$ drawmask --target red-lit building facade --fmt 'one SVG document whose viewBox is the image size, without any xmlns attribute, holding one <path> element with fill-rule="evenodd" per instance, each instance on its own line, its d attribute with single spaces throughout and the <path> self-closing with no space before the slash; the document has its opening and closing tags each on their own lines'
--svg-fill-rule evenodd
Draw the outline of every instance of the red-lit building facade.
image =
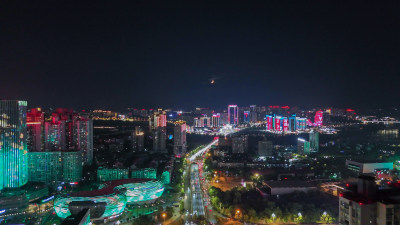
<svg viewBox="0 0 400 225">
<path fill-rule="evenodd" d="M 60 108 L 51 113 L 51 116 L 47 117 L 43 111 L 39 108 L 35 108 L 30 110 L 27 114 L 28 142 L 28 149 L 32 152 L 42 152 L 65 151 L 63 152 L 72 151 L 80 151 L 82 154 L 82 159 L 84 164 L 91 165 L 93 160 L 93 123 L 91 119 L 80 115 L 72 110 Z"/>
<path fill-rule="evenodd" d="M 167 153 L 166 144 L 166 133 L 167 119 L 166 112 L 161 109 L 158 109 L 149 119 L 149 126 L 153 135 L 153 152 Z"/>
</svg>

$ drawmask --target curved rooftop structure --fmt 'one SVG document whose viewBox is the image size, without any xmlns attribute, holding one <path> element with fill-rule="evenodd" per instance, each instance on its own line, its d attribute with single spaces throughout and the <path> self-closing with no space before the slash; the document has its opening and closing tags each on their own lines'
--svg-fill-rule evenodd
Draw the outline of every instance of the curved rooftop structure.
<svg viewBox="0 0 400 225">
<path fill-rule="evenodd" d="M 58 197 L 53 204 L 58 217 L 65 218 L 72 214 L 78 213 L 82 208 L 90 208 L 90 217 L 93 219 L 105 218 L 117 215 L 123 212 L 127 204 L 139 204 L 154 201 L 161 196 L 164 190 L 164 186 L 160 181 L 149 179 L 123 179 L 119 180 L 116 180 L 105 182 L 96 190 L 71 193 L 66 196 Z"/>
</svg>

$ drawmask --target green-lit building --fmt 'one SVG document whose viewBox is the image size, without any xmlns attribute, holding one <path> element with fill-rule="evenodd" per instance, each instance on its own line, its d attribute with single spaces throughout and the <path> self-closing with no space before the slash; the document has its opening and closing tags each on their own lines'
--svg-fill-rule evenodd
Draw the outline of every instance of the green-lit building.
<svg viewBox="0 0 400 225">
<path fill-rule="evenodd" d="M 28 159 L 27 152 L 27 144 L 26 140 L 27 132 L 26 118 L 27 112 L 27 101 L 5 100 L 0 100 L 0 191 L 4 188 L 13 188 L 20 187 L 28 182 L 28 174 L 27 163 Z"/>
<path fill-rule="evenodd" d="M 308 141 L 303 140 L 305 139 L 299 138 L 298 137 L 297 144 L 297 153 L 302 155 L 306 155 L 310 154 L 310 142 Z"/>
<path fill-rule="evenodd" d="M 107 168 L 99 167 L 97 171 L 97 180 L 101 182 L 114 180 L 123 179 L 127 179 L 129 175 L 129 169 L 125 168 Z"/>
<path fill-rule="evenodd" d="M 84 209 L 90 209 L 90 218 L 93 220 L 101 220 L 102 222 L 107 224 L 107 220 L 119 216 L 125 209 L 128 204 L 133 208 L 144 209 L 138 211 L 139 215 L 149 214 L 155 211 L 157 207 L 153 207 L 150 209 L 145 209 L 150 205 L 154 205 L 155 201 L 162 196 L 164 189 L 164 185 L 159 181 L 148 179 L 123 179 L 118 180 L 108 181 L 99 186 L 98 190 L 76 192 L 63 196 L 58 196 L 54 202 L 54 210 L 60 218 L 65 218 Z"/>
<path fill-rule="evenodd" d="M 37 181 L 44 182 L 48 184 L 52 182 L 61 181 L 62 179 L 62 156 L 61 152 L 28 152 L 28 161 L 29 181 Z"/>
<path fill-rule="evenodd" d="M 136 169 L 131 172 L 131 178 L 139 178 L 152 179 L 156 179 L 157 177 L 157 172 L 155 168 L 145 168 L 141 169 Z"/>
<path fill-rule="evenodd" d="M 161 182 L 164 184 L 169 184 L 170 182 L 170 175 L 169 171 L 164 171 L 161 176 Z"/>
<path fill-rule="evenodd" d="M 72 152 L 63 152 L 63 181 L 68 182 L 78 182 L 81 180 L 82 174 L 82 155 L 81 151 L 74 151 Z"/>
<path fill-rule="evenodd" d="M 54 152 L 28 152 L 29 158 L 28 162 L 29 174 L 29 181 L 37 181 L 44 182 L 48 184 L 56 184 L 59 182 L 79 182 L 82 176 L 82 157 L 80 151 L 68 152 L 63 152 L 58 151 Z"/>
<path fill-rule="evenodd" d="M 318 152 L 319 150 L 319 134 L 316 130 L 312 130 L 309 134 L 310 150 L 314 152 Z"/>
</svg>

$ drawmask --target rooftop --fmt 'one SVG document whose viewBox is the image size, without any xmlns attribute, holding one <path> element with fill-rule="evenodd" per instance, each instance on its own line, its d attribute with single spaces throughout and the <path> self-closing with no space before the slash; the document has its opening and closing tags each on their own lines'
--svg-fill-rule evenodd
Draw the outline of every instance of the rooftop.
<svg viewBox="0 0 400 225">
<path fill-rule="evenodd" d="M 265 182 L 266 186 L 267 186 L 271 188 L 287 188 L 304 187 L 314 187 L 318 186 L 314 183 L 305 181 L 267 181 Z"/>
<path fill-rule="evenodd" d="M 389 162 L 382 160 L 376 159 L 372 160 L 360 159 L 350 159 L 346 161 L 349 161 L 361 163 L 391 163 L 393 162 Z"/>
<path fill-rule="evenodd" d="M 121 179 L 119 180 L 115 180 L 104 182 L 105 186 L 104 188 L 94 190 L 90 191 L 84 191 L 72 193 L 69 194 L 69 196 L 74 197 L 92 197 L 109 195 L 115 193 L 114 188 L 121 185 L 131 183 L 140 183 L 150 181 L 153 179 Z"/>
</svg>

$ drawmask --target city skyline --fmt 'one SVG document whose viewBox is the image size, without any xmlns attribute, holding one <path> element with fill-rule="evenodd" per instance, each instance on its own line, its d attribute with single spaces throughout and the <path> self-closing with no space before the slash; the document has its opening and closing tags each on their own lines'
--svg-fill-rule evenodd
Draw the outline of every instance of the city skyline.
<svg viewBox="0 0 400 225">
<path fill-rule="evenodd" d="M 4 99 L 26 99 L 32 107 L 103 108 L 121 109 L 136 105 L 146 108 L 154 106 L 191 108 L 198 106 L 216 107 L 222 103 L 243 105 L 256 104 L 312 106 L 357 107 L 370 107 L 374 108 L 398 106 L 396 102 L 400 95 L 396 90 L 396 76 L 400 72 L 397 66 L 400 36 L 397 31 L 400 26 L 397 3 L 387 2 L 376 7 L 373 3 L 349 3 L 315 2 L 311 4 L 300 3 L 255 2 L 244 5 L 216 3 L 208 4 L 193 2 L 172 6 L 162 3 L 98 4 L 94 6 L 87 2 L 78 7 L 66 2 L 39 5 L 27 2 L 23 4 L 13 3 L 1 3 L 0 19 L 8 22 L 2 26 L 3 31 L 0 35 L 2 51 L 0 69 L 2 73 L 0 95 Z"/>
<path fill-rule="evenodd" d="M 109 225 L 275 224 L 400 225 L 400 93 L 398 89 L 400 70 L 400 1 L 238 1 L 79 1 L 62 1 L 40 2 L 21 0 L 0 2 L 0 224 Z"/>
</svg>

